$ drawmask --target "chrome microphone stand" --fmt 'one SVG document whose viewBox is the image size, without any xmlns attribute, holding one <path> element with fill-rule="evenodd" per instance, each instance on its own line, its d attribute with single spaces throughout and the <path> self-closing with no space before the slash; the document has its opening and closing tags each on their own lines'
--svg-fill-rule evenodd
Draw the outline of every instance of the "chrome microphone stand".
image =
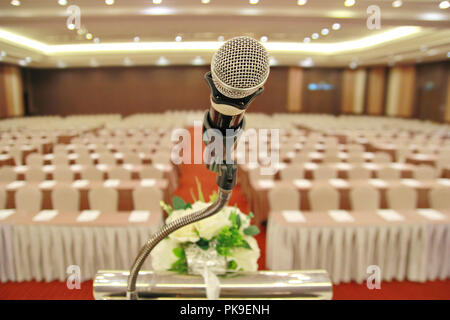
<svg viewBox="0 0 450 320">
<path fill-rule="evenodd" d="M 212 171 L 217 173 L 218 197 L 216 201 L 206 208 L 186 216 L 180 218 L 162 227 L 159 231 L 152 235 L 139 252 L 130 270 L 127 287 L 127 292 L 126 296 L 128 300 L 137 300 L 138 298 L 136 287 L 137 278 L 143 264 L 150 253 L 155 247 L 160 242 L 173 232 L 183 227 L 209 217 L 219 212 L 226 206 L 231 195 L 232 191 L 236 184 L 237 165 L 231 158 L 232 151 L 240 135 L 243 131 L 245 127 L 245 116 L 244 116 L 237 127 L 231 130 L 223 130 L 222 134 L 224 150 L 223 155 L 213 155 L 206 164 L 207 168 Z M 208 135 L 208 130 L 215 129 L 215 125 L 211 120 L 209 111 L 205 111 L 203 126 L 203 139 L 207 146 L 212 141 Z M 207 73 L 205 77 L 210 85 L 214 99 L 220 98 L 212 82 L 208 81 L 208 77 L 211 73 Z M 247 106 L 252 101 L 247 99 L 243 105 Z M 262 93 L 260 89 L 257 94 Z"/>
</svg>

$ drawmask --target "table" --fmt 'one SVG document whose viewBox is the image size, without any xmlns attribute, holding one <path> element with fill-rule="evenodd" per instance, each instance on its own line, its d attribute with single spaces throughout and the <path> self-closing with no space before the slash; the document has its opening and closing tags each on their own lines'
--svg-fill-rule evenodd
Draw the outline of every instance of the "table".
<svg viewBox="0 0 450 320">
<path fill-rule="evenodd" d="M 91 181 L 83 180 L 88 184 L 77 188 L 73 183 L 78 183 L 76 182 L 52 182 L 53 185 L 47 186 L 43 186 L 39 183 L 35 182 L 26 182 L 22 181 L 23 184 L 30 185 L 40 189 L 42 193 L 42 209 L 53 209 L 51 193 L 57 185 L 64 185 L 74 187 L 78 189 L 80 193 L 80 210 L 85 210 L 90 209 L 88 197 L 89 191 L 92 189 L 104 186 L 104 183 L 108 184 L 109 180 L 103 181 Z M 132 193 L 135 189 L 141 186 L 141 180 L 128 180 L 120 181 L 119 179 L 117 186 L 110 186 L 118 191 L 118 211 L 130 211 L 134 209 Z M 16 208 L 15 199 L 16 188 L 11 188 L 11 185 L 2 183 L 0 187 L 7 190 L 6 209 L 12 209 Z M 154 187 L 161 189 L 163 192 L 163 197 L 165 202 L 171 203 L 171 195 L 168 191 L 168 181 L 163 179 L 164 180 L 156 180 Z"/>
<path fill-rule="evenodd" d="M 349 181 L 338 179 L 332 179 L 334 182 L 326 181 L 318 181 L 301 179 L 294 181 L 274 181 L 272 187 L 262 186 L 257 183 L 251 185 L 248 201 L 250 205 L 250 209 L 255 213 L 255 224 L 259 224 L 267 220 L 270 207 L 268 197 L 268 192 L 273 188 L 284 186 L 288 186 L 294 188 L 300 192 L 300 202 L 299 206 L 300 210 L 310 210 L 309 196 L 309 192 L 313 187 L 321 185 L 331 185 L 339 192 L 340 198 L 340 210 L 351 210 L 350 195 L 350 191 L 358 186 L 370 185 L 376 188 L 380 193 L 380 208 L 387 208 L 387 198 L 386 194 L 387 189 L 404 184 L 413 183 L 418 185 L 408 185 L 417 191 L 417 197 L 418 199 L 417 208 L 429 208 L 428 194 L 429 190 L 438 187 L 450 187 L 450 179 L 442 179 L 427 181 L 419 181 L 411 179 L 407 179 L 392 181 L 385 181 L 377 179 L 364 180 L 360 181 Z"/>
<path fill-rule="evenodd" d="M 296 212 L 271 212 L 267 230 L 266 265 L 271 270 L 316 269 L 327 269 L 334 284 L 355 281 L 362 284 L 368 276 L 367 267 L 373 265 L 380 266 L 382 279 L 386 281 L 396 280 L 401 281 L 407 280 L 420 282 L 447 279 L 450 275 L 450 211 L 432 212 L 424 216 L 413 210 L 413 212 L 398 212 L 402 220 L 386 219 L 374 212 L 366 212 L 334 213 L 334 218 L 328 212 L 304 212 L 300 214 Z M 346 216 L 352 219 L 341 219 Z"/>
<path fill-rule="evenodd" d="M 429 165 L 434 167 L 437 159 L 437 155 L 433 154 L 426 154 L 416 153 L 411 155 L 406 158 L 406 163 L 409 163 L 415 165 L 420 165 L 424 164 L 425 165 Z"/>
<path fill-rule="evenodd" d="M 33 220 L 37 213 L 14 212 L 9 216 L 0 220 L 0 278 L 2 282 L 9 281 L 29 281 L 33 279 L 39 281 L 50 281 L 55 280 L 64 281 L 67 277 L 67 267 L 71 265 L 79 265 L 81 272 L 81 281 L 93 279 L 98 269 L 129 269 L 140 248 L 148 239 L 150 235 L 158 230 L 162 223 L 162 215 L 158 212 L 151 212 L 146 219 L 139 221 L 130 221 L 131 212 L 121 213 L 112 213 L 102 212 L 96 219 L 88 221 L 78 221 L 81 212 L 60 212 L 50 220 L 44 221 L 37 221 Z M 151 269 L 151 257 L 144 263 L 144 269 Z M 146 214 L 139 213 L 132 216 L 145 218 Z"/>
</svg>

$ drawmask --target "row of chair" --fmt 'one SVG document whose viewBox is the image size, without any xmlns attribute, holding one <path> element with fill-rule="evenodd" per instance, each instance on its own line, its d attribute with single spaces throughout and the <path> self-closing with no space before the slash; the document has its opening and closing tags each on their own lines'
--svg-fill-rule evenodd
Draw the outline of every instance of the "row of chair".
<svg viewBox="0 0 450 320">
<path fill-rule="evenodd" d="M 432 180 L 438 178 L 437 171 L 434 167 L 427 165 L 419 165 L 414 167 L 412 173 L 412 177 L 417 180 Z M 281 179 L 286 181 L 304 178 L 304 165 L 292 164 L 283 169 L 280 173 Z M 334 179 L 338 177 L 338 172 L 337 168 L 326 165 L 318 165 L 318 168 L 312 171 L 312 173 L 314 180 L 323 180 Z M 349 180 L 367 180 L 372 178 L 372 171 L 363 165 L 353 165 L 348 171 L 348 176 Z M 397 180 L 401 179 L 401 170 L 389 166 L 385 166 L 377 170 L 376 173 L 377 178 L 384 180 Z"/>
<path fill-rule="evenodd" d="M 88 196 L 89 206 L 91 210 L 97 210 L 107 212 L 114 212 L 118 211 L 118 191 L 114 189 L 105 187 L 98 187 L 90 190 Z M 52 205 L 53 209 L 63 211 L 70 212 L 79 211 L 80 207 L 80 192 L 76 189 L 69 186 L 56 186 L 51 195 Z M 162 190 L 151 187 L 139 187 L 133 190 L 133 202 L 135 210 L 147 210 L 151 211 L 160 210 L 160 202 L 163 198 Z M 15 196 L 16 209 L 20 211 L 36 212 L 42 209 L 42 193 L 39 188 L 30 186 L 25 186 L 18 189 Z M 6 191 L 0 188 L 0 208 L 4 210 L 6 203 Z"/>
<path fill-rule="evenodd" d="M 324 185 L 313 187 L 308 194 L 311 211 L 319 211 L 338 210 L 340 207 L 340 194 L 336 189 L 330 186 Z M 350 191 L 350 205 L 353 211 L 374 211 L 380 209 L 380 194 L 377 189 L 369 185 L 365 186 L 358 186 Z M 300 193 L 293 188 L 286 186 L 280 186 L 269 191 L 268 198 L 271 211 L 292 210 L 299 210 L 300 204 Z M 398 186 L 387 189 L 387 200 L 388 208 L 395 210 L 413 210 L 417 208 L 417 192 L 412 188 L 405 186 Z M 429 200 L 431 208 L 436 209 L 450 209 L 450 188 L 436 188 L 429 191 Z"/>
<path fill-rule="evenodd" d="M 128 170 L 121 166 L 114 166 L 107 170 L 107 173 L 92 165 L 88 165 L 83 167 L 80 173 L 83 180 L 96 181 L 100 181 L 106 178 L 111 179 L 128 180 L 132 179 L 132 174 L 130 170 Z M 71 181 L 75 179 L 74 171 L 68 166 L 56 166 L 53 172 L 53 180 L 62 182 Z M 47 174 L 42 167 L 29 167 L 25 172 L 25 181 L 40 182 L 46 180 Z M 163 179 L 163 172 L 151 165 L 142 167 L 139 173 L 140 179 Z M 17 172 L 11 167 L 2 167 L 0 170 L 0 183 L 9 183 L 17 180 Z"/>
</svg>

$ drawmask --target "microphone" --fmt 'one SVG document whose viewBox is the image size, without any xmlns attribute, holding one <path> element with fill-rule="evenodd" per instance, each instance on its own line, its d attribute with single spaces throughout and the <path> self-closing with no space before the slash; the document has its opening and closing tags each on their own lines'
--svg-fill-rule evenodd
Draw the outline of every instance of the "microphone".
<svg viewBox="0 0 450 320">
<path fill-rule="evenodd" d="M 220 129 L 224 134 L 226 129 L 232 128 L 236 129 L 242 124 L 243 116 L 246 109 L 250 103 L 255 97 L 263 92 L 263 86 L 269 76 L 270 66 L 268 53 L 262 44 L 253 38 L 243 36 L 230 39 L 223 44 L 213 56 L 211 64 L 211 71 L 206 74 L 205 78 L 211 90 L 211 104 L 208 117 L 212 128 Z"/>
<path fill-rule="evenodd" d="M 238 138 L 245 128 L 245 119 L 244 114 L 247 108 L 254 98 L 263 92 L 265 83 L 269 75 L 270 69 L 269 56 L 263 45 L 253 38 L 242 36 L 233 38 L 225 42 L 213 56 L 211 64 L 211 71 L 205 74 L 205 78 L 211 90 L 211 105 L 204 118 L 203 125 L 203 139 L 208 149 L 213 147 L 211 141 L 217 138 L 207 134 L 210 129 L 220 130 L 223 140 L 223 149 L 220 156 L 213 152 L 208 157 L 206 165 L 209 170 L 218 173 L 217 183 L 221 190 L 232 190 L 236 184 L 237 165 L 231 159 L 233 149 Z"/>
</svg>

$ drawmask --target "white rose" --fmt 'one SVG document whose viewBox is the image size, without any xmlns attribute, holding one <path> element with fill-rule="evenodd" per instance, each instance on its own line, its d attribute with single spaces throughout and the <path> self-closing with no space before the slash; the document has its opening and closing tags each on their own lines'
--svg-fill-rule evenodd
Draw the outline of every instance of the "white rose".
<svg viewBox="0 0 450 320">
<path fill-rule="evenodd" d="M 157 271 L 162 271 L 170 269 L 173 263 L 178 260 L 178 259 L 173 252 L 173 249 L 179 247 L 179 242 L 175 240 L 169 239 L 166 238 L 157 245 L 151 252 L 152 264 L 153 269 Z"/>
<path fill-rule="evenodd" d="M 244 236 L 244 238 L 249 244 L 252 249 L 241 248 L 237 248 L 233 249 L 230 259 L 235 261 L 237 265 L 237 270 L 250 271 L 257 271 L 258 267 L 258 263 L 257 262 L 260 255 L 260 250 L 258 246 L 257 241 L 252 237 Z"/>
<path fill-rule="evenodd" d="M 176 240 L 180 242 L 197 242 L 200 238 L 198 234 L 196 229 L 195 224 L 191 224 L 177 230 L 169 235 L 169 238 Z M 193 204 L 192 203 L 192 207 L 184 210 L 179 210 L 173 211 L 171 215 L 166 219 L 166 224 L 170 223 L 181 217 L 185 216 L 209 206 L 209 204 L 199 201 Z"/>
<path fill-rule="evenodd" d="M 201 238 L 209 240 L 215 236 L 225 227 L 231 225 L 231 221 L 228 218 L 228 214 L 223 210 L 218 213 L 208 218 L 201 220 L 196 223 L 196 228 Z"/>
</svg>

